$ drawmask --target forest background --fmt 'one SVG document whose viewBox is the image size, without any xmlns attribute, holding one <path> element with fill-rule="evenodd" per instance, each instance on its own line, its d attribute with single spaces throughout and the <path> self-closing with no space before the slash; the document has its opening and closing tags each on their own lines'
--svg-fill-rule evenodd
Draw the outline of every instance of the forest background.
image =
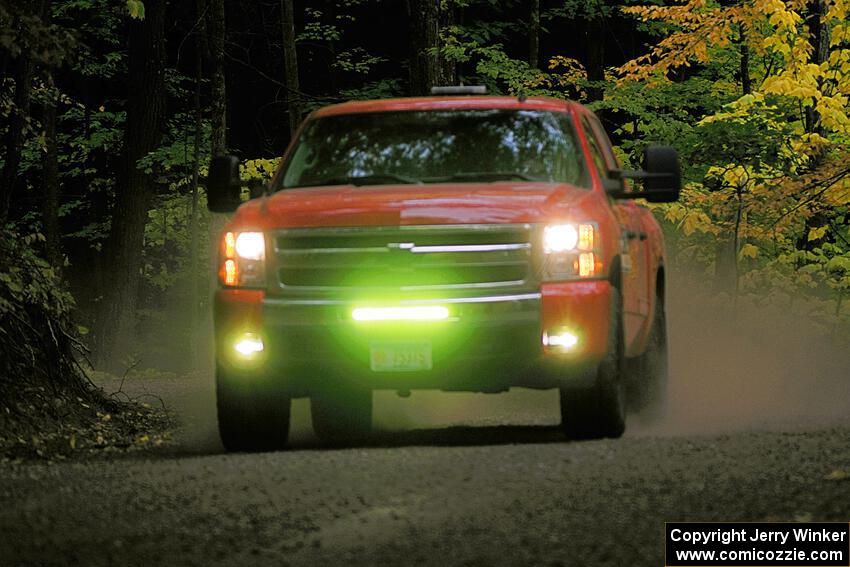
<svg viewBox="0 0 850 567">
<path fill-rule="evenodd" d="M 51 320 L 57 320 L 64 341 L 77 345 L 98 366 L 120 373 L 134 367 L 181 373 L 194 371 L 208 355 L 212 241 L 222 221 L 206 211 L 203 181 L 210 156 L 233 152 L 244 160 L 244 176 L 268 179 L 299 121 L 319 106 L 349 100 L 427 94 L 432 85 L 485 84 L 491 93 L 541 95 L 580 100 L 599 113 L 624 163 L 637 168 L 646 143 L 672 144 L 681 152 L 685 186 L 680 203 L 652 206 L 665 229 L 672 264 L 694 276 L 724 300 L 770 304 L 815 321 L 825 333 L 845 333 L 850 319 L 850 116 L 850 29 L 844 0 L 687 0 L 267 0 L 179 2 L 175 0 L 1 0 L 0 5 L 0 314 L 4 354 L 36 360 L 27 341 L 58 341 Z M 3 376 L 11 374 L 11 358 L 4 363 Z"/>
</svg>

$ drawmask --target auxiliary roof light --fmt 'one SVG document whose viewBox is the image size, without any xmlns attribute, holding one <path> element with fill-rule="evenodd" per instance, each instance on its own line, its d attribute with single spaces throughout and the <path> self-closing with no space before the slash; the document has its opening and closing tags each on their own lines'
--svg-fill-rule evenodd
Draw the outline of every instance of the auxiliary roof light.
<svg viewBox="0 0 850 567">
<path fill-rule="evenodd" d="M 449 311 L 446 307 L 440 306 L 414 306 L 410 307 L 367 307 L 355 308 L 352 312 L 352 318 L 356 321 L 362 322 L 373 321 L 428 321 L 443 320 L 449 318 Z"/>
</svg>

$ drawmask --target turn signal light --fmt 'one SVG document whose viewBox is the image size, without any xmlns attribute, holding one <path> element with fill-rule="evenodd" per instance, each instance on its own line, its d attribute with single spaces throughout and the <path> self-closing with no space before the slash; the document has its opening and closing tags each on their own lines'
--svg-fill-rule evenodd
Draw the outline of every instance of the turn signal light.
<svg viewBox="0 0 850 567">
<path fill-rule="evenodd" d="M 233 259 L 226 259 L 223 265 L 221 277 L 224 284 L 230 286 L 235 286 L 238 282 L 238 269 L 236 261 Z"/>
<path fill-rule="evenodd" d="M 578 250 L 594 250 L 594 229 L 593 225 L 587 224 L 580 224 L 578 232 Z"/>
<path fill-rule="evenodd" d="M 235 258 L 236 254 L 236 238 L 234 232 L 226 232 L 224 240 L 224 254 L 225 258 Z"/>
<path fill-rule="evenodd" d="M 589 252 L 579 254 L 578 263 L 578 272 L 580 277 L 589 277 L 595 275 L 595 257 L 593 252 Z"/>
</svg>

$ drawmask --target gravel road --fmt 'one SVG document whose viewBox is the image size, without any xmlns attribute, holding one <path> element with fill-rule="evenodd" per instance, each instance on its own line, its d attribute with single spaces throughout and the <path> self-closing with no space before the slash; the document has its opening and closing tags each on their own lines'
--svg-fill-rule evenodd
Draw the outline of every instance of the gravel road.
<svg viewBox="0 0 850 567">
<path fill-rule="evenodd" d="M 775 326 L 760 334 L 747 331 L 747 340 L 711 328 L 711 320 L 681 317 L 673 320 L 673 413 L 665 425 L 649 427 L 634 422 L 624 439 L 567 443 L 556 428 L 556 396 L 551 392 L 514 392 L 504 395 L 417 393 L 405 400 L 384 392 L 376 397 L 376 437 L 365 445 L 342 449 L 321 447 L 311 436 L 306 402 L 295 402 L 292 448 L 282 453 L 224 454 L 216 438 L 211 383 L 202 379 L 127 381 L 131 393 L 157 395 L 181 414 L 184 424 L 175 447 L 134 454 L 51 464 L 0 465 L 0 564 L 156 565 L 161 564 L 211 565 L 364 564 L 663 566 L 663 522 L 678 520 L 850 520 L 850 394 L 845 353 L 795 339 Z"/>
</svg>

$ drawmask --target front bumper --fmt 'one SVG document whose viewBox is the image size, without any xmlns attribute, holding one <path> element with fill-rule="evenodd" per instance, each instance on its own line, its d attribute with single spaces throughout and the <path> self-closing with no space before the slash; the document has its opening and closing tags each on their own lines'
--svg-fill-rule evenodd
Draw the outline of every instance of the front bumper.
<svg viewBox="0 0 850 567">
<path fill-rule="evenodd" d="M 364 304 L 340 299 L 296 299 L 265 295 L 262 291 L 218 290 L 215 311 L 217 364 L 250 380 L 263 380 L 285 388 L 293 397 L 308 396 L 324 389 L 332 389 L 341 382 L 352 382 L 371 389 L 411 390 L 416 389 L 495 392 L 514 387 L 547 388 L 587 385 L 595 366 L 606 354 L 612 288 L 605 280 L 544 284 L 537 292 L 476 297 L 460 297 L 398 302 L 391 305 L 440 305 L 448 308 L 450 315 L 447 320 L 414 322 L 357 322 L 352 319 L 353 308 Z M 429 370 L 397 372 L 375 372 L 370 365 L 370 347 L 374 343 L 413 342 L 430 344 L 433 367 Z M 580 341 L 570 352 L 550 352 L 540 341 L 544 331 L 565 328 L 574 330 Z M 241 359 L 232 348 L 236 337 L 245 332 L 260 334 L 266 346 L 262 356 L 252 360 Z"/>
</svg>

